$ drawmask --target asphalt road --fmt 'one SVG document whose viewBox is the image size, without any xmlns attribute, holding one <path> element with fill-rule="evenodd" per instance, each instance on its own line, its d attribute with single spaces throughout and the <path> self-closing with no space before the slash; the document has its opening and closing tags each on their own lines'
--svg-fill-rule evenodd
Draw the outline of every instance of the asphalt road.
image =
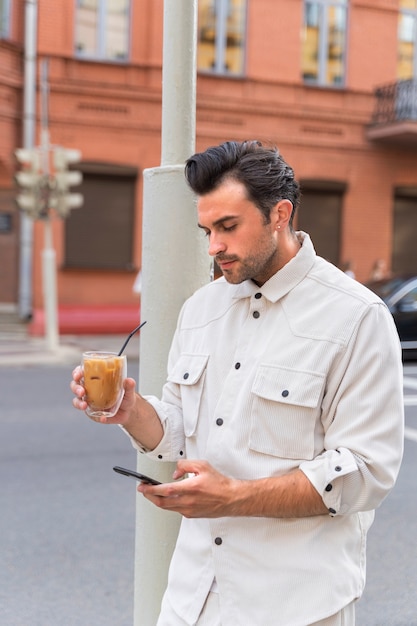
<svg viewBox="0 0 417 626">
<path fill-rule="evenodd" d="M 1 454 L 0 459 L 0 626 L 131 626 L 133 622 L 133 583 L 135 504 L 135 482 L 113 473 L 113 465 L 136 467 L 136 454 L 120 427 L 99 425 L 72 408 L 69 386 L 72 367 L 65 365 L 0 369 Z"/>
<path fill-rule="evenodd" d="M 136 467 L 136 454 L 123 432 L 116 426 L 100 426 L 72 408 L 69 384 L 72 366 L 68 363 L 2 367 L 0 373 L 0 626 L 133 626 L 133 575 L 134 561 L 135 483 L 112 472 L 113 465 Z M 396 487 L 378 511 L 368 541 L 368 578 L 366 591 L 357 608 L 357 626 L 417 626 L 416 562 L 417 494 L 414 482 L 417 472 L 417 367 L 406 367 L 406 410 L 407 432 L 404 461 Z M 130 360 L 130 374 L 136 376 L 137 362 Z"/>
</svg>

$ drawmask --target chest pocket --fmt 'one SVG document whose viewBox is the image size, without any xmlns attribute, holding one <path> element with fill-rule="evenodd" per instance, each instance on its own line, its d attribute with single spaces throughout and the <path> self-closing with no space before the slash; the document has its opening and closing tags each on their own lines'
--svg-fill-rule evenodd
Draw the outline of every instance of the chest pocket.
<svg viewBox="0 0 417 626">
<path fill-rule="evenodd" d="M 168 376 L 168 380 L 179 385 L 181 390 L 182 407 L 185 436 L 189 437 L 194 435 L 197 427 L 199 410 L 204 386 L 205 374 L 209 355 L 182 354 Z"/>
<path fill-rule="evenodd" d="M 268 365 L 260 365 L 255 376 L 252 388 L 252 392 L 254 396 L 250 432 L 250 448 L 259 452 L 290 459 L 312 459 L 315 451 L 315 438 L 316 424 L 320 425 L 320 403 L 323 392 L 325 379 L 324 375 Z"/>
</svg>

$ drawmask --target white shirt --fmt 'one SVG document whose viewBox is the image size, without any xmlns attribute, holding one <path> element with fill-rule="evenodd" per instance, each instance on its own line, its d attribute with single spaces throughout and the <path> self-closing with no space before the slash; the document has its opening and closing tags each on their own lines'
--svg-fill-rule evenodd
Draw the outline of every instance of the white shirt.
<svg viewBox="0 0 417 626">
<path fill-rule="evenodd" d="M 377 296 L 316 255 L 308 235 L 298 234 L 303 243 L 298 255 L 260 288 L 250 280 L 234 286 L 222 278 L 198 290 L 183 306 L 169 356 L 168 377 L 161 400 L 146 396 L 158 413 L 164 427 L 164 438 L 148 456 L 172 462 L 180 458 L 205 459 L 224 475 L 247 480 L 283 474 L 299 467 L 314 485 L 329 510 L 329 515 L 296 519 L 233 517 L 210 519 L 183 519 L 169 574 L 168 592 L 172 606 L 187 623 L 194 624 L 213 582 L 217 580 L 222 624 L 237 626 L 304 626 L 333 614 L 360 595 L 365 584 L 365 535 L 373 520 L 374 511 L 394 485 L 402 458 L 403 432 L 402 364 L 398 337 L 390 312 Z"/>
</svg>

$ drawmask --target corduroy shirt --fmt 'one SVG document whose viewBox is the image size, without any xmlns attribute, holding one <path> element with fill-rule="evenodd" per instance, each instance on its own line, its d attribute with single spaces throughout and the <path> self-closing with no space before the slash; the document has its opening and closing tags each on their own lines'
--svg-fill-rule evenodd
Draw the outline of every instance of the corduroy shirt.
<svg viewBox="0 0 417 626">
<path fill-rule="evenodd" d="M 195 624 L 214 579 L 219 594 L 222 624 L 237 626 L 304 626 L 333 614 L 362 594 L 364 585 L 366 536 L 376 509 L 395 484 L 403 452 L 403 410 L 401 349 L 391 314 L 376 295 L 317 255 L 307 234 L 299 232 L 302 245 L 298 254 L 261 287 L 250 281 L 230 285 L 223 277 L 201 288 L 183 305 L 169 356 L 168 375 L 161 399 L 144 396 L 155 407 L 165 430 L 159 446 L 147 455 L 157 460 L 172 461 L 182 458 L 205 459 L 226 476 L 247 480 L 281 475 L 300 467 L 320 494 L 330 514 L 297 519 L 234 517 L 211 519 L 183 519 L 170 569 L 167 593 L 176 612 L 189 624 Z M 132 442 L 143 453 L 140 443 Z"/>
</svg>

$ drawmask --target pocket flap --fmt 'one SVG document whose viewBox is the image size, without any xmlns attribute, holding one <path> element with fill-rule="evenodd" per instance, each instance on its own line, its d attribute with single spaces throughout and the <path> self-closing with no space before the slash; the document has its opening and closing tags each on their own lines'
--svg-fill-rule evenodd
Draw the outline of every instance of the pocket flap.
<svg viewBox="0 0 417 626">
<path fill-rule="evenodd" d="M 183 385 L 193 385 L 197 383 L 205 370 L 209 356 L 207 355 L 186 354 L 182 354 L 174 366 L 168 377 L 168 381 Z"/>
<path fill-rule="evenodd" d="M 252 388 L 252 392 L 256 395 L 265 399 L 287 404 L 303 406 L 312 408 L 317 407 L 324 384 L 325 378 L 323 374 L 302 371 L 270 365 L 260 365 L 257 371 Z"/>
</svg>

